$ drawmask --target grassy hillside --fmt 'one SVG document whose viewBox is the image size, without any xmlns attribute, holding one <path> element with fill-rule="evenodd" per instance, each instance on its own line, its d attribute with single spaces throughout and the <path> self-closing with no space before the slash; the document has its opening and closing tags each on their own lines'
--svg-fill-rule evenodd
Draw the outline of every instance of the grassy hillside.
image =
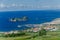
<svg viewBox="0 0 60 40">
<path fill-rule="evenodd" d="M 0 40 L 60 40 L 60 32 L 58 31 L 54 32 L 48 32 L 47 35 L 41 36 L 39 36 L 39 35 L 33 38 L 31 35 L 24 36 L 14 37 L 0 37 Z M 34 36 L 36 34 L 34 32 L 32 35 Z M 34 35 L 33 35 L 33 34 L 34 34 Z"/>
</svg>

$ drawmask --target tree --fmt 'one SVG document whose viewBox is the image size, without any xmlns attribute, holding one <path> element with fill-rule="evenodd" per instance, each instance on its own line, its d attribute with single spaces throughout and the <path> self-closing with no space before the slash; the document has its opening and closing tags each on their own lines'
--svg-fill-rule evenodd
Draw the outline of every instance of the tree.
<svg viewBox="0 0 60 40">
<path fill-rule="evenodd" d="M 41 28 L 41 30 L 39 32 L 39 36 L 41 36 L 46 35 L 47 31 L 43 28 Z"/>
</svg>

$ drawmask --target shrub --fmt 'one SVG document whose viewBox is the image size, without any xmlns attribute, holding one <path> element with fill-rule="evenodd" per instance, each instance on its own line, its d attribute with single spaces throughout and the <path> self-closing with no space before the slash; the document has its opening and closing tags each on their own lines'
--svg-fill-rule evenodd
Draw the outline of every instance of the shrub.
<svg viewBox="0 0 60 40">
<path fill-rule="evenodd" d="M 46 35 L 46 30 L 45 29 L 41 29 L 39 32 L 39 36 L 41 36 Z"/>
<path fill-rule="evenodd" d="M 14 34 L 16 33 L 9 34 L 7 34 L 3 37 L 11 37 L 22 36 L 26 34 L 23 32 L 19 33 Z"/>
</svg>

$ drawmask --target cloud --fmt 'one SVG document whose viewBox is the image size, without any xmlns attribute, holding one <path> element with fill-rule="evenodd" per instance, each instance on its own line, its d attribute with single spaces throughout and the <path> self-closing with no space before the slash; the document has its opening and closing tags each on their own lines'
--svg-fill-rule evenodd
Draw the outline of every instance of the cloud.
<svg viewBox="0 0 60 40">
<path fill-rule="evenodd" d="M 0 3 L 0 9 L 5 9 L 3 8 L 7 9 L 8 8 L 13 8 L 11 9 L 16 8 L 21 8 L 26 6 L 22 4 L 14 4 L 16 3 L 8 4 Z"/>
<path fill-rule="evenodd" d="M 16 6 L 16 4 L 12 4 L 12 6 Z"/>
<path fill-rule="evenodd" d="M 27 10 L 32 9 L 30 10 L 35 9 L 41 9 L 39 10 L 44 9 L 42 10 L 49 9 L 60 9 L 60 5 L 41 5 L 37 4 L 39 5 L 35 4 L 37 5 L 32 4 L 28 5 L 30 4 L 23 4 L 19 3 L 21 4 L 14 3 L 8 4 L 0 3 L 0 11 L 2 9 L 6 10 L 4 9 L 10 10 L 14 9 L 15 11 L 16 9 L 19 10 L 17 9 L 24 10 L 24 9 Z"/>
<path fill-rule="evenodd" d="M 4 8 L 6 5 L 5 6 L 2 2 L 0 5 L 0 8 Z"/>
</svg>

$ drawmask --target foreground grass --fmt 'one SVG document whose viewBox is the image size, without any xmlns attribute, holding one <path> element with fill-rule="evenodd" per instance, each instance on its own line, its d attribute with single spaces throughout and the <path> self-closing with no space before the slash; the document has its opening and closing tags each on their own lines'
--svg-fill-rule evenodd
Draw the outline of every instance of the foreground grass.
<svg viewBox="0 0 60 40">
<path fill-rule="evenodd" d="M 29 39 L 32 40 L 60 40 L 60 32 L 56 32 L 58 31 L 54 32 L 48 32 L 47 35 L 42 36 L 38 36 L 35 38 Z"/>
<path fill-rule="evenodd" d="M 31 36 L 23 36 L 21 37 L 0 37 L 0 40 L 25 40 Z"/>
<path fill-rule="evenodd" d="M 41 36 L 43 37 L 38 37 L 29 39 L 17 37 L 12 38 L 14 37 L 9 38 L 11 37 L 5 38 L 1 37 L 0 40 L 60 40 L 60 37 L 54 36 L 49 36 L 51 37 L 47 36 Z"/>
<path fill-rule="evenodd" d="M 39 36 L 39 35 L 34 38 L 29 35 L 30 36 L 26 36 L 14 37 L 0 37 L 0 40 L 60 40 L 60 32 L 48 32 L 47 35 L 41 36 Z"/>
</svg>

